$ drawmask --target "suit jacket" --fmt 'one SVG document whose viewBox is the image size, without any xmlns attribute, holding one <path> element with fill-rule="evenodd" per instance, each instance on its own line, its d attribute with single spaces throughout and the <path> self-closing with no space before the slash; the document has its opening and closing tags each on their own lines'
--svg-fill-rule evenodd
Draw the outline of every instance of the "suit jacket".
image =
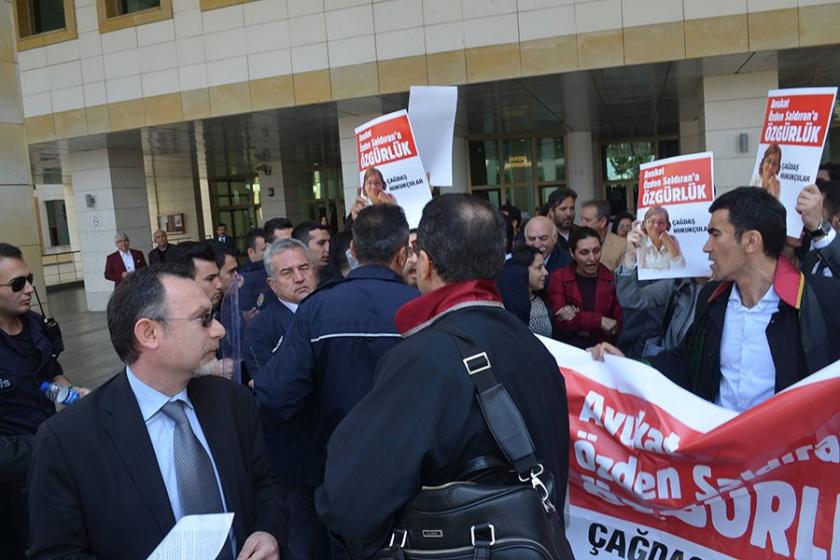
<svg viewBox="0 0 840 560">
<path fill-rule="evenodd" d="M 213 239 L 221 245 L 223 245 L 232 249 L 236 250 L 236 245 L 234 239 L 228 235 L 224 237 L 224 242 L 222 242 L 221 238 L 217 236 Z"/>
<path fill-rule="evenodd" d="M 832 278 L 840 278 L 840 233 L 838 233 L 830 244 L 822 249 L 816 249 L 808 252 L 801 261 L 801 266 L 803 273 L 807 276 L 812 276 L 816 266 L 822 261 L 827 269 L 831 271 Z"/>
<path fill-rule="evenodd" d="M 623 260 L 626 249 L 626 240 L 618 235 L 608 231 L 602 244 L 601 253 L 601 263 L 608 268 L 611 272 L 617 269 Z"/>
<path fill-rule="evenodd" d="M 30 551 L 32 559 L 145 559 L 173 527 L 175 520 L 149 435 L 124 371 L 85 398 L 44 423 L 38 431 L 29 475 Z M 256 405 L 245 388 L 220 377 L 199 377 L 189 382 L 188 393 L 218 469 L 228 511 L 236 513 L 232 525 L 239 548 L 253 531 L 265 531 L 277 536 L 282 500 L 265 453 L 262 429 Z"/>
<path fill-rule="evenodd" d="M 167 245 L 167 249 L 162 252 L 159 247 L 152 249 L 149 253 L 148 258 L 148 262 L 150 265 L 153 264 L 165 263 L 166 261 L 167 251 L 171 248 Z"/>
<path fill-rule="evenodd" d="M 126 272 L 126 269 L 118 250 L 106 257 L 106 265 L 104 274 L 105 278 L 113 282 L 117 285 L 122 281 L 122 273 Z M 142 252 L 134 249 L 129 249 L 133 257 L 134 261 L 135 270 L 146 266 L 145 258 Z"/>
</svg>

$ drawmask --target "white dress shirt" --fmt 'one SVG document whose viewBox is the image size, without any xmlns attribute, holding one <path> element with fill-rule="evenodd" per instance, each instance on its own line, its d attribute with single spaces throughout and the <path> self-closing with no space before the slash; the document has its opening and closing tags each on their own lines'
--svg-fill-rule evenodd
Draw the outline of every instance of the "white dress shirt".
<svg viewBox="0 0 840 560">
<path fill-rule="evenodd" d="M 163 413 L 162 406 L 171 401 L 183 401 L 186 405 L 183 409 L 189 421 L 191 429 L 209 456 L 218 486 L 223 507 L 227 511 L 224 493 L 216 464 L 192 404 L 185 389 L 171 397 L 159 392 L 146 384 L 136 377 L 127 365 L 126 372 L 129 384 L 138 402 L 150 438 L 176 522 L 184 515 L 179 498 L 174 455 L 174 440 L 175 422 Z M 231 529 L 231 543 L 234 548 L 234 558 L 236 557 L 234 535 Z"/>
<path fill-rule="evenodd" d="M 720 353 L 721 382 L 716 404 L 733 411 L 742 412 L 759 404 L 772 397 L 775 393 L 776 371 L 766 334 L 772 315 L 778 311 L 780 298 L 772 285 L 764 296 L 751 309 L 743 306 L 737 285 L 733 285 L 725 313 Z"/>
<path fill-rule="evenodd" d="M 127 272 L 133 272 L 135 269 L 134 261 L 132 253 L 131 254 L 130 250 L 126 252 L 118 251 L 124 264 L 125 268 Z"/>
</svg>

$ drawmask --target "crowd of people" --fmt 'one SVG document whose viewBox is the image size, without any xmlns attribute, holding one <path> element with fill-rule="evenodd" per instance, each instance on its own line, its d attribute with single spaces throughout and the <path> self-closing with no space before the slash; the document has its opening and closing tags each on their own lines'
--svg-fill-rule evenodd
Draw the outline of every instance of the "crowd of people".
<svg viewBox="0 0 840 560">
<path fill-rule="evenodd" d="M 555 482 L 545 498 L 563 508 L 568 474 L 569 440 L 565 385 L 551 354 L 533 333 L 589 350 L 596 360 L 609 353 L 643 360 L 692 393 L 731 410 L 744 411 L 840 358 L 840 318 L 829 310 L 840 294 L 840 176 L 827 164 L 818 183 L 803 190 L 796 205 L 805 226 L 801 238 L 786 238 L 785 209 L 767 189 L 740 187 L 719 196 L 710 208 L 706 246 L 712 273 L 707 277 L 639 281 L 638 266 L 678 268 L 683 257 L 664 207 L 651 208 L 639 221 L 629 212 L 612 216 L 606 200 L 579 201 L 573 188 L 558 187 L 532 217 L 509 205 L 498 210 L 478 198 L 458 193 L 438 196 L 425 206 L 418 229 L 410 229 L 403 211 L 385 191 L 381 174 L 370 173 L 349 217 L 350 229 L 335 234 L 322 222 L 273 218 L 245 235 L 241 255 L 223 223 L 212 240 L 168 244 L 166 232 L 156 231 L 148 262 L 123 233 L 114 237 L 117 251 L 107 257 L 105 276 L 116 284 L 106 312 L 111 341 L 125 368 L 108 382 L 60 412 L 38 387 L 45 381 L 72 388 L 58 363 L 62 345 L 48 321 L 32 310 L 33 277 L 19 249 L 0 242 L 0 490 L 5 505 L 0 538 L 10 558 L 92 558 L 147 558 L 180 517 L 191 514 L 234 512 L 233 525 L 219 559 L 368 559 L 389 543 L 395 517 L 421 489 L 459 479 L 472 459 L 500 452 L 475 398 L 476 387 L 464 370 L 456 336 L 466 336 L 480 348 L 524 420 L 539 461 Z"/>
</svg>

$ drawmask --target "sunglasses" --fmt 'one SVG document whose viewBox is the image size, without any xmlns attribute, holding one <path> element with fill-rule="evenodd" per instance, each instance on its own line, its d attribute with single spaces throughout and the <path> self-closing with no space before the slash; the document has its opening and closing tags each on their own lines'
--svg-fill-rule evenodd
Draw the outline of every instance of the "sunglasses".
<svg viewBox="0 0 840 560">
<path fill-rule="evenodd" d="M 4 284 L 0 284 L 0 286 L 5 287 L 10 287 L 13 293 L 17 293 L 23 290 L 26 284 L 34 285 L 34 277 L 32 273 L 27 276 L 23 276 L 17 277 L 11 280 L 11 282 Z"/>
</svg>

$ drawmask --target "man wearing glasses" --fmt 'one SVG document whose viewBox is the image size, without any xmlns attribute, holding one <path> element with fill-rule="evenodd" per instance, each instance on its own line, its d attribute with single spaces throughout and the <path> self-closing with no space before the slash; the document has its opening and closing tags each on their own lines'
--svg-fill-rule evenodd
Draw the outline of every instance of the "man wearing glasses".
<svg viewBox="0 0 840 560">
<path fill-rule="evenodd" d="M 24 558 L 26 531 L 23 489 L 35 433 L 39 425 L 56 412 L 55 405 L 40 393 L 40 384 L 45 381 L 70 386 L 57 360 L 58 350 L 48 336 L 42 317 L 31 309 L 34 290 L 32 273 L 23 259 L 21 251 L 13 245 L 0 242 L 0 502 L 11 505 L 0 510 L 0 543 L 11 543 L 11 559 Z M 81 395 L 87 395 L 89 389 L 77 388 Z"/>
<path fill-rule="evenodd" d="M 112 344 L 126 368 L 69 411 L 45 422 L 37 433 L 29 479 L 29 496 L 31 528 L 30 557 L 34 560 L 75 557 L 118 558 L 128 560 L 147 558 L 180 518 L 195 514 L 234 513 L 233 525 L 217 560 L 278 560 L 276 533 L 282 500 L 267 459 L 258 410 L 247 389 L 224 378 L 196 375 L 203 365 L 213 360 L 225 328 L 213 317 L 211 302 L 185 266 L 167 262 L 135 272 L 117 287 L 108 304 L 107 317 Z"/>
</svg>

